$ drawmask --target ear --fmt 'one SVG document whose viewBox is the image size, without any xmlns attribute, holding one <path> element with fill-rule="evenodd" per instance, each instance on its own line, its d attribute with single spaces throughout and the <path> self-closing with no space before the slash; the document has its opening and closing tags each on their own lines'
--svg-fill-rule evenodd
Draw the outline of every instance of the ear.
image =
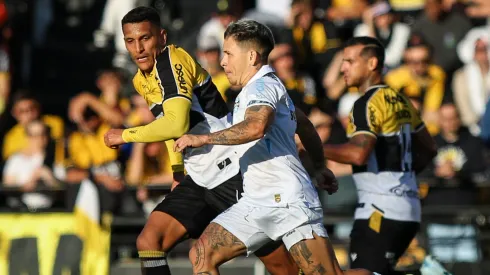
<svg viewBox="0 0 490 275">
<path fill-rule="evenodd" d="M 159 44 L 163 47 L 167 46 L 166 45 L 167 38 L 167 34 L 166 30 L 162 28 L 160 31 L 159 36 Z"/>
<path fill-rule="evenodd" d="M 249 65 L 253 66 L 257 65 L 260 61 L 260 56 L 258 52 L 254 50 L 250 50 L 248 54 L 249 58 Z"/>
<path fill-rule="evenodd" d="M 378 66 L 378 59 L 374 57 L 370 57 L 368 60 L 368 67 L 370 71 L 375 71 Z"/>
</svg>

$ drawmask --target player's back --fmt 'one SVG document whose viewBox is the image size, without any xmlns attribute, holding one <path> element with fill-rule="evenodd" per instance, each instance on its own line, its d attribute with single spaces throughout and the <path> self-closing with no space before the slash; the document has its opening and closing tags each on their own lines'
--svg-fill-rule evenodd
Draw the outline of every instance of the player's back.
<svg viewBox="0 0 490 275">
<path fill-rule="evenodd" d="M 240 166 L 244 179 L 244 197 L 251 199 L 257 204 L 266 206 L 281 207 L 291 202 L 301 200 L 313 207 L 320 206 L 317 194 L 305 169 L 299 159 L 294 138 L 297 124 L 295 114 L 295 108 L 283 84 L 274 74 L 270 67 L 264 66 L 248 83 L 237 97 L 233 114 L 233 125 L 243 121 L 245 117 L 245 113 L 248 108 L 258 108 L 262 106 L 268 106 L 275 110 L 274 121 L 269 127 L 264 137 L 256 141 L 245 144 L 240 147 L 241 156 Z"/>
<path fill-rule="evenodd" d="M 359 202 L 372 202 L 381 208 L 389 208 L 386 218 L 399 219 L 420 219 L 420 205 L 415 175 L 412 166 L 412 135 L 424 127 L 419 115 L 406 97 L 386 85 L 379 85 L 370 88 L 362 97 L 357 100 L 351 112 L 347 134 L 352 137 L 358 134 L 366 134 L 373 135 L 377 139 L 375 147 L 368 159 L 367 164 L 360 166 L 353 166 L 353 175 L 359 194 Z M 372 212 L 369 206 L 357 208 L 356 218 L 368 218 Z M 411 209 L 408 213 L 405 209 Z"/>
</svg>

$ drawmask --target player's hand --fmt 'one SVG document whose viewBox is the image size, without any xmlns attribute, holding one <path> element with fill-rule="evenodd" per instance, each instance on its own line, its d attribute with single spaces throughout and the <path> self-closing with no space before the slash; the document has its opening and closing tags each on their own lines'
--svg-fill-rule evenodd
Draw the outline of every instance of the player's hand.
<svg viewBox="0 0 490 275">
<path fill-rule="evenodd" d="M 174 172 L 173 175 L 173 180 L 171 188 L 171 191 L 173 191 L 175 187 L 183 181 L 185 176 L 184 172 Z"/>
<path fill-rule="evenodd" d="M 327 168 L 323 168 L 325 169 L 318 170 L 315 175 L 316 181 L 316 186 L 328 192 L 329 195 L 336 193 L 338 190 L 338 184 L 337 180 L 335 176 L 331 170 Z"/>
<path fill-rule="evenodd" d="M 186 134 L 181 137 L 175 142 L 174 147 L 174 152 L 181 152 L 186 148 L 188 147 L 195 148 L 203 146 L 205 143 L 205 137 L 207 136 L 199 135 L 194 135 Z"/>
<path fill-rule="evenodd" d="M 83 113 L 88 105 L 90 100 L 94 98 L 95 97 L 87 92 L 83 92 L 74 98 L 70 100 L 68 110 L 68 115 L 71 120 L 76 123 L 82 123 L 83 121 Z"/>
<path fill-rule="evenodd" d="M 125 144 L 125 142 L 122 137 L 123 129 L 110 129 L 104 136 L 104 141 L 106 146 L 113 149 L 117 149 L 119 145 Z"/>
</svg>

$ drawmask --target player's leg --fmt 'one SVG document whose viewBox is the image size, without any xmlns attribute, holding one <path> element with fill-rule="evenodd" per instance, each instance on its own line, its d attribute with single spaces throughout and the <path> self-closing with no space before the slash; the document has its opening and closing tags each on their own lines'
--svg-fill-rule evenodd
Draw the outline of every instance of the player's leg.
<svg viewBox="0 0 490 275">
<path fill-rule="evenodd" d="M 273 275 L 295 275 L 299 274 L 299 268 L 282 242 L 283 241 L 272 241 L 262 247 L 254 253 L 264 264 L 268 272 Z"/>
<path fill-rule="evenodd" d="M 206 226 L 217 214 L 213 209 L 210 209 L 204 200 L 204 189 L 196 185 L 190 177 L 186 177 L 155 209 L 150 216 L 143 230 L 140 234 L 137 240 L 137 246 L 141 263 L 142 273 L 148 275 L 166 275 L 170 274 L 170 270 L 167 264 L 166 257 L 168 252 L 179 242 L 188 236 L 195 238 L 199 236 Z"/>
<path fill-rule="evenodd" d="M 189 256 L 193 266 L 194 274 L 219 274 L 218 267 L 225 262 L 245 253 L 249 254 L 271 241 L 257 225 L 251 216 L 258 209 L 241 200 L 214 219 L 212 223 L 208 226 L 194 246 L 191 250 Z"/>
<path fill-rule="evenodd" d="M 237 237 L 220 225 L 212 222 L 205 230 L 199 239 L 195 243 L 189 253 L 189 258 L 193 267 L 193 274 L 205 274 L 214 275 L 219 274 L 218 267 L 225 262 L 245 253 L 247 249 L 244 243 L 237 238 Z"/>
</svg>

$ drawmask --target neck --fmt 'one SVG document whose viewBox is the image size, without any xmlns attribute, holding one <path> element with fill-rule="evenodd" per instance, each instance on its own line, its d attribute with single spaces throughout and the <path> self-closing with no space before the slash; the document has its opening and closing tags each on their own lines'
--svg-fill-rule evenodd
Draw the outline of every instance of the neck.
<svg viewBox="0 0 490 275">
<path fill-rule="evenodd" d="M 488 62 L 478 62 L 478 64 L 482 73 L 483 75 L 484 73 L 484 75 L 488 73 L 490 69 L 490 63 Z"/>
<path fill-rule="evenodd" d="M 457 133 L 455 132 L 443 132 L 442 135 L 446 141 L 450 142 L 454 142 L 458 140 L 459 137 Z"/>
<path fill-rule="evenodd" d="M 263 65 L 261 64 L 250 68 L 250 70 L 249 70 L 243 74 L 242 78 L 239 85 L 242 88 L 253 78 L 255 74 L 257 74 L 260 69 Z"/>
<path fill-rule="evenodd" d="M 37 154 L 41 154 L 43 153 L 43 149 L 36 146 L 31 146 L 33 145 L 29 146 L 28 146 L 26 151 L 25 152 L 26 154 L 31 155 Z"/>
<path fill-rule="evenodd" d="M 368 88 L 372 86 L 381 84 L 382 83 L 382 79 L 380 75 L 376 73 L 376 74 L 371 76 L 358 87 L 359 91 L 363 93 L 363 92 L 367 91 Z"/>
</svg>

